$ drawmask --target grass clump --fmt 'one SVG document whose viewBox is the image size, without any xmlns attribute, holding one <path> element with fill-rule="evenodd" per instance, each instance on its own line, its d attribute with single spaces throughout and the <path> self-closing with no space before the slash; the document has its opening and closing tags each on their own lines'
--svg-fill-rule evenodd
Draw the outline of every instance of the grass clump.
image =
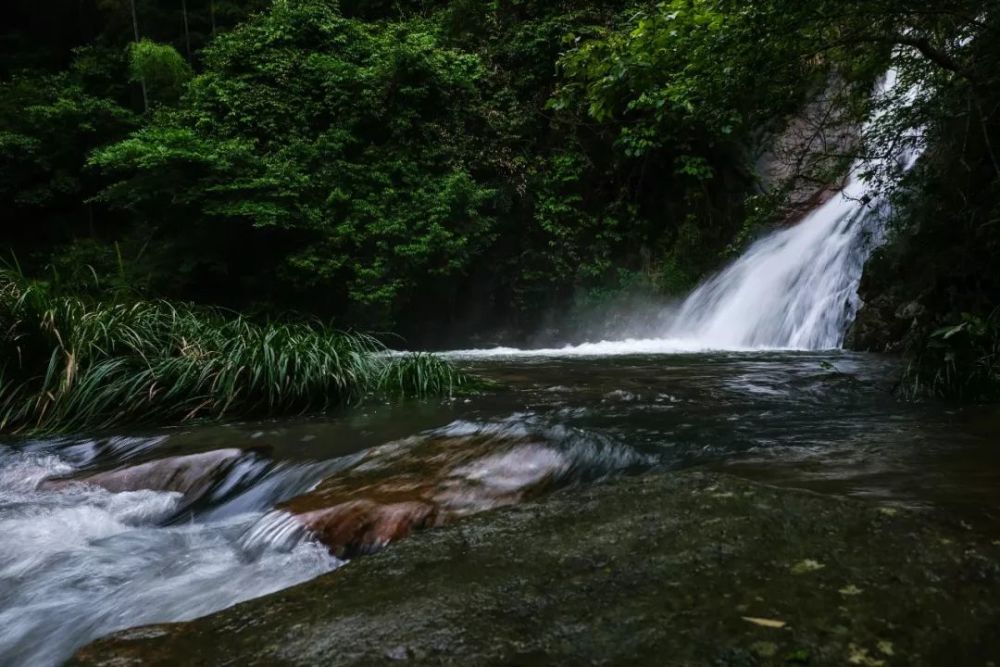
<svg viewBox="0 0 1000 667">
<path fill-rule="evenodd" d="M 984 318 L 964 313 L 960 322 L 936 330 L 924 341 L 905 371 L 900 386 L 903 397 L 910 399 L 929 397 L 965 401 L 1000 401 L 1000 308 Z"/>
<path fill-rule="evenodd" d="M 317 323 L 257 323 L 225 311 L 163 301 L 101 302 L 51 294 L 45 285 L 26 281 L 14 271 L 0 271 L 0 433 L 68 432 L 133 424 L 163 424 L 199 419 L 215 420 L 311 413 L 374 396 L 395 398 L 446 395 L 472 386 L 474 380 L 438 358 L 424 354 L 391 355 L 373 336 L 335 331 Z"/>
</svg>

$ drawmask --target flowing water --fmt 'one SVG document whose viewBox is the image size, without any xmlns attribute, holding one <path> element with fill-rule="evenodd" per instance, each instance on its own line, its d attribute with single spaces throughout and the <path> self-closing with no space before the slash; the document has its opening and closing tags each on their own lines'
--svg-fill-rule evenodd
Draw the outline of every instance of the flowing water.
<svg viewBox="0 0 1000 667">
<path fill-rule="evenodd" d="M 699 288 L 686 300 L 668 331 L 670 337 L 697 341 L 710 348 L 721 349 L 765 347 L 801 349 L 829 349 L 841 347 L 846 328 L 858 309 L 857 288 L 869 250 L 880 234 L 879 221 L 883 216 L 879 208 L 859 204 L 865 190 L 857 177 L 853 177 L 848 187 L 797 225 L 780 231 L 757 242 L 735 263 Z"/>
<path fill-rule="evenodd" d="M 273 549 L 249 559 L 240 548 L 239 538 L 268 507 L 267 472 L 262 471 L 256 482 L 259 498 L 212 507 L 216 513 L 173 523 L 180 494 L 144 490 L 116 493 L 85 485 L 58 491 L 41 491 L 36 485 L 46 477 L 62 475 L 98 462 L 104 465 L 130 458 L 112 450 L 154 449 L 164 442 L 163 437 L 56 443 L 34 443 L 0 447 L 0 665 L 57 665 L 79 644 L 111 630 L 170 619 L 191 619 L 226 606 L 300 583 L 337 565 L 322 547 L 304 541 L 291 549 Z M 292 470 L 274 470 L 269 473 L 292 488 L 302 479 Z"/>
<path fill-rule="evenodd" d="M 993 526 L 1000 492 L 999 412 L 986 409 L 949 410 L 941 406 L 902 404 L 888 393 L 895 362 L 880 357 L 839 352 L 724 352 L 696 354 L 546 357 L 529 356 L 459 362 L 502 383 L 500 390 L 464 399 L 369 407 L 318 420 L 192 428 L 140 436 L 9 443 L 0 449 L 0 665 L 56 665 L 76 647 L 113 630 L 148 623 L 192 618 L 306 580 L 341 564 L 311 540 L 270 523 L 270 508 L 370 454 L 396 461 L 431 437 L 465 438 L 485 453 L 503 453 L 524 436 L 561 456 L 557 484 L 568 488 L 616 475 L 704 466 L 776 483 L 903 504 L 964 522 Z M 185 504 L 180 494 L 149 491 L 114 493 L 84 484 L 49 490 L 38 485 L 43 478 L 222 448 L 239 448 L 244 452 L 194 504 Z"/>
</svg>

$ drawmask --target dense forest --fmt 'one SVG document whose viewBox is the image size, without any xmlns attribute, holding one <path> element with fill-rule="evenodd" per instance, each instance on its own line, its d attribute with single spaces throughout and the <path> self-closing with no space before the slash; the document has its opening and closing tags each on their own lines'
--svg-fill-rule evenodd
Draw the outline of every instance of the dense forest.
<svg viewBox="0 0 1000 667">
<path fill-rule="evenodd" d="M 680 296 L 769 227 L 790 223 L 839 183 L 852 159 L 868 159 L 872 185 L 891 191 L 895 204 L 889 240 L 867 267 L 862 295 L 867 305 L 849 339 L 859 349 L 904 351 L 913 361 L 902 391 L 984 398 L 996 392 L 1000 370 L 1000 109 L 1000 17 L 992 3 L 979 0 L 835 0 L 815 2 L 703 0 L 419 1 L 345 0 L 62 0 L 44 8 L 18 0 L 9 5 L 0 42 L 0 194 L 8 273 L 40 281 L 53 296 L 120 302 L 161 298 L 240 310 L 253 318 L 315 317 L 340 328 L 399 333 L 413 346 L 523 338 L 554 312 L 570 322 L 574 313 L 629 294 Z M 827 110 L 800 142 L 781 141 L 819 98 Z M 917 167 L 904 175 L 893 160 L 903 141 L 928 147 Z M 876 101 L 871 92 L 891 66 L 903 82 L 896 96 Z"/>
</svg>

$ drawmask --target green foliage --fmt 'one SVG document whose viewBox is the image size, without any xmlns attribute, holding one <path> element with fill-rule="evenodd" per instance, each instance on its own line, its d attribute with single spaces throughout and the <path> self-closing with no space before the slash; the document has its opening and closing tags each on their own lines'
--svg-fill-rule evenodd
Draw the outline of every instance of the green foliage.
<svg viewBox="0 0 1000 667">
<path fill-rule="evenodd" d="M 54 246 L 63 257 L 91 255 L 93 267 L 110 265 L 113 254 L 95 252 L 101 243 L 119 242 L 122 254 L 145 269 L 138 281 L 156 294 L 238 305 L 277 304 L 337 315 L 342 322 L 387 327 L 412 320 L 414 329 L 488 299 L 496 305 L 488 317 L 531 317 L 560 304 L 577 291 L 613 287 L 620 272 L 644 271 L 662 261 L 695 278 L 713 265 L 739 215 L 738 203 L 750 180 L 732 176 L 742 169 L 729 147 L 704 157 L 668 143 L 638 158 L 618 145 L 616 128 L 596 127 L 574 110 L 546 111 L 547 102 L 559 84 L 558 61 L 568 33 L 586 34 L 629 19 L 622 2 L 516 3 L 421 3 L 420 7 L 372 2 L 338 4 L 325 0 L 288 0 L 214 40 L 194 61 L 200 73 L 188 81 L 185 61 L 168 46 L 145 40 L 131 47 L 131 79 L 145 81 L 152 99 L 172 105 L 149 115 L 144 127 L 122 141 L 105 141 L 91 155 L 86 179 L 105 182 L 101 193 L 82 192 L 101 219 L 92 239 L 64 239 Z M 706 248 L 674 247 L 677 240 L 691 239 L 691 225 L 711 224 L 712 230 L 697 235 Z M 98 59 L 79 57 L 78 70 L 108 81 Z M 107 14 L 123 24 L 131 20 L 126 3 L 110 2 Z M 139 17 L 170 11 L 140 1 Z"/>
<path fill-rule="evenodd" d="M 491 386 L 487 382 L 460 372 L 448 362 L 433 354 L 415 353 L 391 358 L 387 363 L 382 363 L 377 372 L 373 374 L 372 391 L 378 395 L 396 398 L 408 397 L 449 396 L 457 392 L 467 391 L 482 386 Z"/>
<path fill-rule="evenodd" d="M 230 30 L 254 13 L 264 10 L 271 4 L 270 0 L 156 0 L 93 0 L 96 16 L 86 17 L 101 27 L 99 41 L 123 47 L 134 40 L 132 8 L 134 3 L 140 36 L 158 43 L 171 46 L 193 64 L 197 64 L 201 50 L 217 35 Z M 27 0 L 13 0 L 21 3 Z"/>
<path fill-rule="evenodd" d="M 160 44 L 147 39 L 129 45 L 129 69 L 131 81 L 144 84 L 153 99 L 166 103 L 175 103 L 183 92 L 184 85 L 192 76 L 191 68 L 179 53 L 170 45 Z"/>
<path fill-rule="evenodd" d="M 517 298 L 530 303 L 532 299 L 541 299 L 541 294 L 568 284 L 595 284 L 615 270 L 615 250 L 626 236 L 628 213 L 619 206 L 609 206 L 597 211 L 585 201 L 589 198 L 585 185 L 589 178 L 586 156 L 580 151 L 556 151 L 544 161 L 528 170 L 529 186 L 533 195 L 533 214 L 529 229 L 533 235 L 532 242 L 518 259 L 520 272 Z"/>
<path fill-rule="evenodd" d="M 797 110 L 821 67 L 802 58 L 802 35 L 781 33 L 790 27 L 789 11 L 775 11 L 771 3 L 758 3 L 749 7 L 741 3 L 674 0 L 636 11 L 626 24 L 613 30 L 604 30 L 587 39 L 574 39 L 559 64 L 566 77 L 551 105 L 558 110 L 582 105 L 594 120 L 617 122 L 618 144 L 627 156 L 637 157 L 665 147 L 674 148 L 677 173 L 695 179 L 710 179 L 713 172 L 710 148 L 711 142 L 738 140 L 780 122 L 785 115 Z M 761 48 L 761 37 L 767 36 L 766 48 Z"/>
<path fill-rule="evenodd" d="M 147 242 L 139 242 L 154 292 L 205 299 L 205 285 L 226 280 L 260 301 L 302 305 L 373 327 L 458 314 L 464 301 L 490 299 L 514 316 L 545 311 L 579 290 L 614 285 L 618 272 L 642 270 L 689 232 L 682 224 L 712 224 L 698 252 L 676 249 L 671 262 L 693 277 L 714 266 L 738 214 L 738 203 L 749 180 L 733 176 L 741 169 L 728 148 L 707 157 L 676 157 L 674 147 L 637 159 L 616 148 L 613 131 L 595 133 L 566 109 L 554 115 L 544 109 L 558 84 L 557 63 L 565 34 L 620 20 L 621 2 L 575 2 L 560 6 L 443 3 L 412 11 L 378 3 L 337 4 L 322 0 L 280 2 L 203 51 L 204 71 L 193 79 L 177 109 L 159 112 L 141 132 L 95 152 L 89 164 L 111 181 L 96 200 L 141 220 Z M 234 260 L 230 243 L 237 234 L 243 250 Z M 675 187 L 678 174 L 692 183 Z"/>
<path fill-rule="evenodd" d="M 122 303 L 90 302 L 76 297 L 55 295 L 43 284 L 27 282 L 11 271 L 0 273 L 0 348 L 4 362 L 0 370 L 0 433 L 74 431 L 140 423 L 157 424 L 199 419 L 226 419 L 323 411 L 336 405 L 373 395 L 393 397 L 443 395 L 471 386 L 471 379 L 429 355 L 392 356 L 372 337 L 333 331 L 316 324 L 255 324 L 237 315 L 162 301 Z"/>
<path fill-rule="evenodd" d="M 41 208 L 62 206 L 78 202 L 85 189 L 82 168 L 87 152 L 102 143 L 121 135 L 135 124 L 135 116 L 110 100 L 90 95 L 68 74 L 44 75 L 25 73 L 0 84 L 0 199 L 10 206 Z"/>
<path fill-rule="evenodd" d="M 787 192 L 779 188 L 771 191 L 761 193 L 748 197 L 745 203 L 745 215 L 741 228 L 724 251 L 727 256 L 734 259 L 738 256 L 758 237 L 765 231 L 780 223 L 785 209 Z"/>
<path fill-rule="evenodd" d="M 67 72 L 51 74 L 34 71 L 21 72 L 0 83 L 0 215 L 3 219 L 3 248 L 15 251 L 28 262 L 41 257 L 35 264 L 44 264 L 54 250 L 80 236 L 93 236 L 98 232 L 93 209 L 84 202 L 100 188 L 94 176 L 83 169 L 88 153 L 98 146 L 121 138 L 139 123 L 134 113 L 102 94 L 114 89 L 102 84 L 104 74 L 119 65 L 105 54 L 91 50 L 80 53 L 79 67 Z"/>
<path fill-rule="evenodd" d="M 922 342 L 922 349 L 912 358 L 900 383 L 900 390 L 903 396 L 911 399 L 929 396 L 954 400 L 973 401 L 1000 400 L 1000 309 L 986 319 L 965 313 L 960 323 L 938 329 Z"/>
<path fill-rule="evenodd" d="M 920 165 L 909 173 L 894 196 L 894 215 L 888 243 L 868 265 L 861 295 L 870 305 L 867 317 L 881 323 L 860 344 L 871 349 L 898 349 L 907 355 L 909 367 L 899 388 L 906 397 L 931 396 L 964 400 L 991 400 L 1000 396 L 997 368 L 997 309 L 1000 305 L 1000 275 L 995 266 L 1000 247 L 1000 162 L 996 148 L 1000 142 L 1000 15 L 976 3 L 952 1 L 916 18 L 914 28 L 907 36 L 918 46 L 905 50 L 896 58 L 903 86 L 918 85 L 909 105 L 892 98 L 882 101 L 883 118 L 869 142 L 883 151 L 914 141 L 914 133 L 903 128 L 921 127 L 920 138 L 929 148 Z M 892 181 L 899 167 L 890 163 L 889 168 L 872 175 L 880 182 Z"/>
<path fill-rule="evenodd" d="M 246 233 L 270 233 L 284 252 L 263 259 L 285 285 L 306 291 L 315 289 L 340 310 L 355 308 L 370 322 L 382 324 L 419 281 L 459 275 L 491 237 L 492 219 L 486 207 L 493 192 L 471 176 L 461 148 L 476 119 L 466 111 L 476 96 L 475 82 L 482 72 L 477 57 L 440 47 L 428 26 L 415 21 L 405 25 L 368 24 L 339 17 L 332 2 L 300 1 L 276 4 L 271 12 L 218 39 L 206 53 L 207 71 L 193 80 L 180 111 L 158 116 L 149 128 L 96 153 L 91 163 L 111 176 L 124 176 L 104 191 L 100 200 L 143 213 L 143 218 L 165 230 L 181 215 L 192 229 L 244 224 Z M 219 245 L 208 243 L 203 250 L 214 251 Z"/>
</svg>

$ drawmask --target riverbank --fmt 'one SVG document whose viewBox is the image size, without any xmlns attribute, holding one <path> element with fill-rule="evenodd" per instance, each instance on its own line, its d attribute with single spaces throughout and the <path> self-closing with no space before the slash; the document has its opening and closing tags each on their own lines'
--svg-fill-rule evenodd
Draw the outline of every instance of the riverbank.
<svg viewBox="0 0 1000 667">
<path fill-rule="evenodd" d="M 127 630 L 80 649 L 70 665 L 364 665 L 398 661 L 413 664 L 807 664 L 812 665 L 983 664 L 1000 649 L 994 630 L 1000 620 L 1000 540 L 960 526 L 944 525 L 921 514 L 891 506 L 776 488 L 715 473 L 652 473 L 587 488 L 569 489 L 541 501 L 480 516 L 449 528 L 426 532 L 305 584 L 192 622 Z"/>
</svg>

